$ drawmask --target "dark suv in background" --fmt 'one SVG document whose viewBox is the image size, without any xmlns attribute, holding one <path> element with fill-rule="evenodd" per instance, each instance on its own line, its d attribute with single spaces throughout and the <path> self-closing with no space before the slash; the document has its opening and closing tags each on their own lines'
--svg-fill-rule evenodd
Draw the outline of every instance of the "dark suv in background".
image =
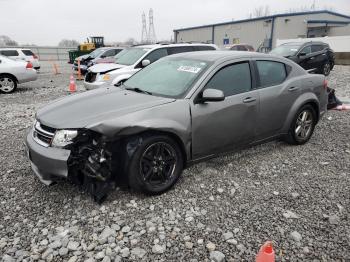
<svg viewBox="0 0 350 262">
<path fill-rule="evenodd" d="M 333 68 L 335 63 L 335 56 L 333 51 L 328 44 L 321 42 L 303 42 L 305 43 L 297 42 L 292 42 L 283 44 L 277 47 L 270 52 L 272 54 L 285 57 L 290 59 L 298 64 L 306 70 L 310 70 L 314 69 L 314 73 L 319 73 L 328 76 Z"/>
</svg>

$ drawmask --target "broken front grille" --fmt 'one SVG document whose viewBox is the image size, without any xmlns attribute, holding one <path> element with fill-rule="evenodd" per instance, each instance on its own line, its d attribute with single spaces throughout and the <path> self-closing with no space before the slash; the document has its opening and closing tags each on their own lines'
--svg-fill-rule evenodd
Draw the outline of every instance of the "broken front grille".
<svg viewBox="0 0 350 262">
<path fill-rule="evenodd" d="M 56 130 L 54 128 L 48 127 L 44 125 L 40 124 L 40 122 L 36 122 L 35 127 L 34 125 L 33 136 L 35 141 L 39 144 L 45 147 L 47 147 L 50 145 L 53 138 Z"/>
<path fill-rule="evenodd" d="M 91 83 L 95 82 L 97 74 L 98 73 L 89 72 L 86 74 L 85 81 Z"/>
</svg>

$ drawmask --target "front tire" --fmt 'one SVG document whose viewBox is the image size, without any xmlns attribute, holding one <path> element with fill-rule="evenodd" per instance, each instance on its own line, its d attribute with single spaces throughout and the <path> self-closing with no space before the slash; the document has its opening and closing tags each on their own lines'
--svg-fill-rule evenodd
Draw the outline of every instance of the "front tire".
<svg viewBox="0 0 350 262">
<path fill-rule="evenodd" d="M 301 107 L 295 116 L 294 120 L 293 120 L 287 136 L 286 138 L 286 142 L 290 144 L 299 145 L 301 145 L 307 143 L 310 139 L 314 131 L 317 122 L 316 113 L 314 109 L 311 105 L 308 104 Z"/>
<path fill-rule="evenodd" d="M 17 87 L 17 81 L 14 77 L 10 75 L 6 75 L 4 74 L 5 75 L 0 75 L 0 93 L 11 93 L 15 91 Z"/>
<path fill-rule="evenodd" d="M 141 142 L 135 151 L 131 159 L 128 171 L 129 186 L 133 189 L 151 195 L 160 194 L 170 189 L 178 180 L 183 170 L 183 156 L 179 146 L 173 139 L 165 135 L 156 135 L 152 136 L 148 136 L 142 137 Z"/>
<path fill-rule="evenodd" d="M 325 74 L 323 75 L 328 76 L 330 74 L 332 66 L 331 68 L 331 65 L 329 61 L 326 61 L 323 66 L 322 69 L 322 74 Z"/>
</svg>

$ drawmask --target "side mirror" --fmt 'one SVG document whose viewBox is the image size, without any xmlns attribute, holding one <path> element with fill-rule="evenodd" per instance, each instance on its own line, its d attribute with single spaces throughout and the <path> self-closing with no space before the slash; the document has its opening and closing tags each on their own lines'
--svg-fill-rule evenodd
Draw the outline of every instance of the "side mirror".
<svg viewBox="0 0 350 262">
<path fill-rule="evenodd" d="M 106 56 L 105 55 L 101 55 L 100 58 L 106 58 Z"/>
<path fill-rule="evenodd" d="M 302 52 L 298 54 L 299 57 L 304 56 L 306 56 L 306 53 L 304 52 Z"/>
<path fill-rule="evenodd" d="M 223 91 L 216 89 L 205 89 L 202 95 L 201 102 L 216 102 L 223 101 L 225 99 L 225 95 L 224 95 Z"/>
<path fill-rule="evenodd" d="M 141 61 L 142 67 L 146 67 L 151 64 L 150 60 L 146 59 L 147 60 L 143 60 L 142 63 Z"/>
</svg>

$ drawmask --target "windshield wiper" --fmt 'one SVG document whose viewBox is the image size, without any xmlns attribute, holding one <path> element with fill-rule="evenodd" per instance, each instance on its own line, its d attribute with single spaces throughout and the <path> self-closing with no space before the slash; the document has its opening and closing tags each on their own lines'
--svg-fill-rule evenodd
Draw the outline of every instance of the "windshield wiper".
<svg viewBox="0 0 350 262">
<path fill-rule="evenodd" d="M 126 90 L 130 90 L 138 93 L 142 93 L 150 95 L 152 95 L 152 93 L 148 91 L 146 91 L 136 87 L 134 88 L 130 87 L 126 87 L 124 86 Z"/>
</svg>

